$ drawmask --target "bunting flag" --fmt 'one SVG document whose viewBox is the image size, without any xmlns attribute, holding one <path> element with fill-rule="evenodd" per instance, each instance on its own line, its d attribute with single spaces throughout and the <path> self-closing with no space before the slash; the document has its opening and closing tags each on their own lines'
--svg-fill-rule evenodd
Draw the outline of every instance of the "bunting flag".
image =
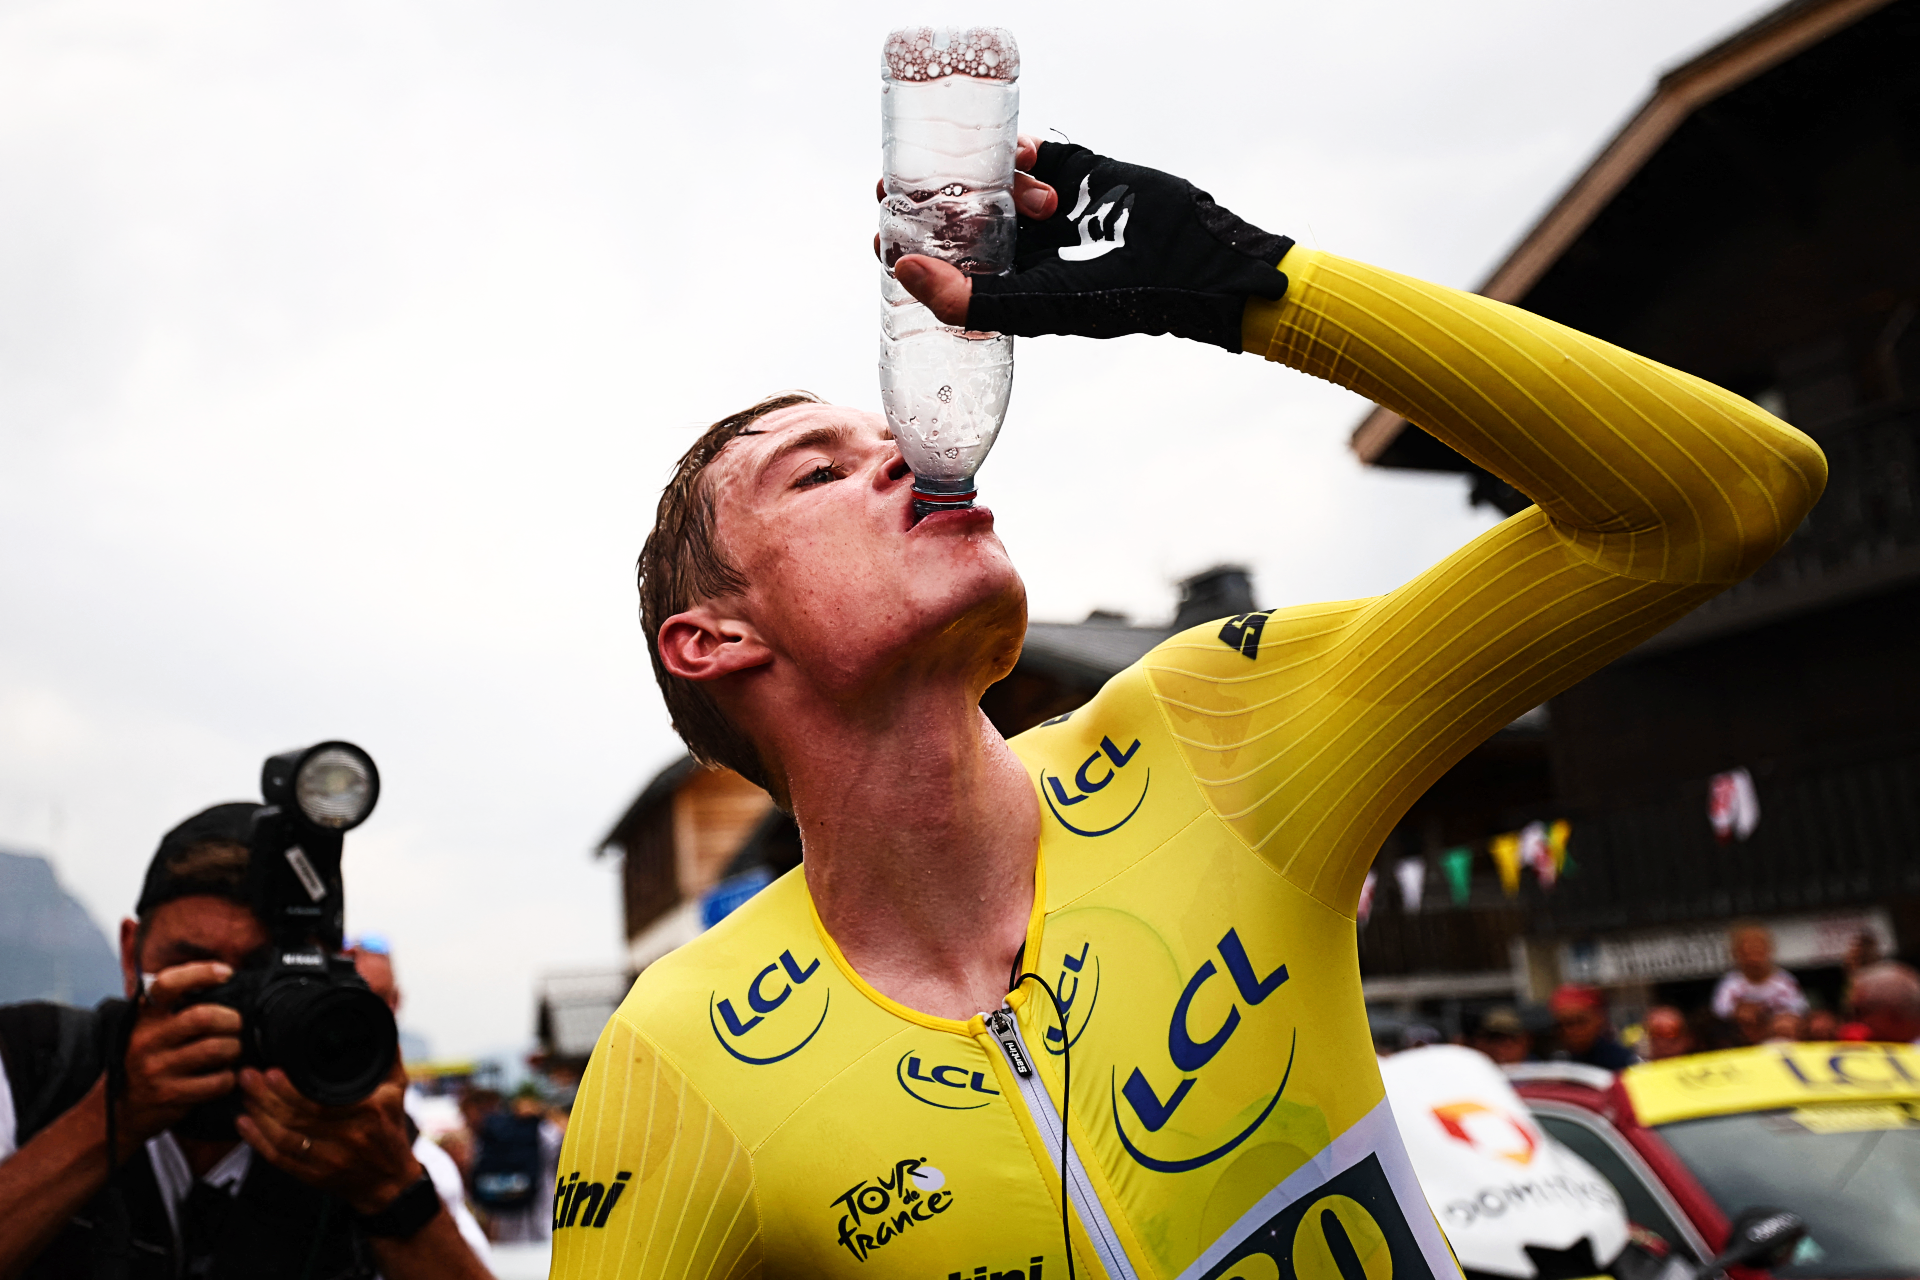
<svg viewBox="0 0 1920 1280">
<path fill-rule="evenodd" d="M 1377 873 L 1370 869 L 1364 879 L 1357 908 L 1357 923 L 1364 926 L 1370 917 L 1377 880 Z"/>
<path fill-rule="evenodd" d="M 1519 854 L 1521 862 L 1534 870 L 1543 890 L 1553 888 L 1558 869 L 1550 849 L 1547 824 L 1536 820 L 1523 828 L 1519 834 L 1520 850 Z"/>
<path fill-rule="evenodd" d="M 1548 825 L 1547 836 L 1548 847 L 1552 858 L 1556 878 L 1563 876 L 1570 870 L 1570 860 L 1568 854 L 1568 848 L 1571 832 L 1571 825 L 1566 819 L 1559 819 Z"/>
<path fill-rule="evenodd" d="M 1447 850 L 1442 856 L 1442 863 L 1449 885 L 1452 903 L 1457 907 L 1466 905 L 1470 897 L 1472 852 L 1469 847 L 1461 846 Z"/>
<path fill-rule="evenodd" d="M 1510 898 L 1518 894 L 1521 864 L 1521 838 L 1519 833 L 1506 833 L 1489 838 L 1488 851 L 1496 866 L 1504 893 Z"/>
<path fill-rule="evenodd" d="M 1717 840 L 1723 844 L 1734 838 L 1744 841 L 1750 837 L 1757 825 L 1760 814 L 1757 796 L 1751 775 L 1745 767 L 1714 775 L 1709 784 L 1708 816 Z"/>
<path fill-rule="evenodd" d="M 1409 915 L 1420 912 L 1426 872 L 1426 864 L 1422 858 L 1404 858 L 1397 863 L 1395 873 L 1400 887 L 1404 909 Z"/>
</svg>

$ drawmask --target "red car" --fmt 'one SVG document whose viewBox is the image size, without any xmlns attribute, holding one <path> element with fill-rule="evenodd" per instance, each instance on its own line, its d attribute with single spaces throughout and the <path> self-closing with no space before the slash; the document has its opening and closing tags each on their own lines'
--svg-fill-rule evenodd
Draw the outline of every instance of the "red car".
<svg viewBox="0 0 1920 1280">
<path fill-rule="evenodd" d="M 1905 1045 L 1830 1043 L 1771 1045 L 1694 1055 L 1631 1067 L 1619 1076 L 1576 1064 L 1526 1064 L 1507 1068 L 1508 1076 L 1543 1128 L 1612 1182 L 1633 1222 L 1663 1238 L 1681 1258 L 1699 1264 L 1724 1248 L 1731 1218 L 1753 1207 L 1790 1210 L 1806 1222 L 1809 1232 L 1789 1261 L 1772 1272 L 1735 1272 L 1748 1277 L 1772 1274 L 1786 1280 L 1920 1280 L 1920 1050 Z"/>
</svg>

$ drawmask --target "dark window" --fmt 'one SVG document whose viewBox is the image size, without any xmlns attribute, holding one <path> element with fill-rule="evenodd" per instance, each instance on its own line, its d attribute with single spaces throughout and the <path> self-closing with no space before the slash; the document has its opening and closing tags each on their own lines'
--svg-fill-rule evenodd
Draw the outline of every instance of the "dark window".
<svg viewBox="0 0 1920 1280">
<path fill-rule="evenodd" d="M 1536 1111 L 1534 1117 L 1548 1134 L 1588 1163 L 1614 1186 L 1632 1222 L 1657 1234 L 1667 1241 L 1679 1255 L 1698 1261 L 1686 1242 L 1686 1238 L 1642 1176 L 1623 1156 L 1610 1140 L 1598 1131 L 1599 1120 L 1589 1124 L 1556 1114 L 1547 1114 Z"/>
</svg>

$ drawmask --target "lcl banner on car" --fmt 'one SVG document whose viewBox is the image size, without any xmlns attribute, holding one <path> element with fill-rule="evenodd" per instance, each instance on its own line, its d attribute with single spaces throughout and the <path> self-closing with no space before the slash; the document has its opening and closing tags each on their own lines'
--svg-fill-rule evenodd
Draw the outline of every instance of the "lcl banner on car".
<svg viewBox="0 0 1920 1280">
<path fill-rule="evenodd" d="M 1500 1070 L 1484 1055 L 1460 1046 L 1442 1045 L 1408 1051 L 1383 1059 L 1380 1065 L 1388 1097 L 1415 1171 L 1464 1269 L 1530 1279 L 1536 1272 L 1523 1247 L 1530 1245 L 1563 1250 L 1586 1238 L 1598 1266 L 1605 1268 L 1628 1244 L 1628 1221 L 1613 1187 L 1583 1160 L 1556 1142 L 1537 1125 Z"/>
</svg>

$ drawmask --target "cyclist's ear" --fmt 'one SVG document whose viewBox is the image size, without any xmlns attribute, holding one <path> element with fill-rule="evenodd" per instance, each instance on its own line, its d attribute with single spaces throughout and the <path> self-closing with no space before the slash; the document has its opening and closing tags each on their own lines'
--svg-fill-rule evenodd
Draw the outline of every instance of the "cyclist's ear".
<svg viewBox="0 0 1920 1280">
<path fill-rule="evenodd" d="M 670 675 L 687 680 L 710 681 L 772 662 L 773 653 L 751 622 L 732 617 L 704 603 L 668 618 L 661 626 L 657 639 L 662 665 Z"/>
</svg>

